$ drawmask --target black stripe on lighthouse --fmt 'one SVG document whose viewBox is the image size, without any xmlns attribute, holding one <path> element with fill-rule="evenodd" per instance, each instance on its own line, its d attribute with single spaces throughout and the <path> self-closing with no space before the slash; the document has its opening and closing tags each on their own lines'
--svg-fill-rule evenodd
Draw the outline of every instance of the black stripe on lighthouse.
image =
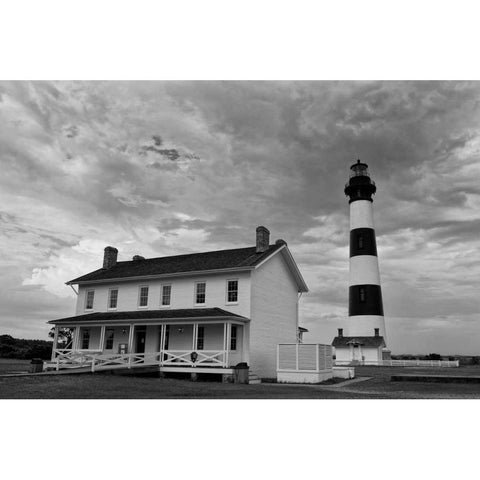
<svg viewBox="0 0 480 480">
<path fill-rule="evenodd" d="M 364 315 L 371 315 L 382 316 L 384 315 L 381 289 L 380 285 L 364 284 L 366 285 L 354 285 L 349 287 L 349 316 Z"/>
<path fill-rule="evenodd" d="M 350 231 L 350 257 L 361 255 L 368 255 L 377 256 L 377 251 L 376 244 L 375 233 L 374 229 L 370 228 L 357 228 Z"/>
</svg>

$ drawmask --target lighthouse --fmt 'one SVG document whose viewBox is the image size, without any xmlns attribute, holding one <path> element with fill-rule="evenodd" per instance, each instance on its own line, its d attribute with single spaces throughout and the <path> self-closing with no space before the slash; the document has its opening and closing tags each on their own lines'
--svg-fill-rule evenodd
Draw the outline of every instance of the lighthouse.
<svg viewBox="0 0 480 480">
<path fill-rule="evenodd" d="M 379 364 L 383 358 L 389 358 L 389 353 L 386 349 L 386 335 L 380 278 L 373 215 L 373 196 L 376 191 L 376 184 L 370 177 L 368 170 L 368 165 L 359 160 L 350 167 L 351 173 L 344 191 L 349 198 L 350 216 L 349 286 L 348 318 L 344 320 L 332 345 L 335 347 L 337 363 L 364 363 Z"/>
</svg>

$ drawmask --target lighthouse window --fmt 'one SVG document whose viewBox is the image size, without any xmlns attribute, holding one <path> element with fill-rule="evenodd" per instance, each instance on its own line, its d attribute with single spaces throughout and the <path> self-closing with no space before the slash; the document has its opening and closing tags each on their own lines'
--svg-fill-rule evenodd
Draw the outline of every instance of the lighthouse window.
<svg viewBox="0 0 480 480">
<path fill-rule="evenodd" d="M 357 245 L 358 249 L 363 249 L 364 247 L 364 240 L 362 235 L 359 235 L 357 239 Z"/>
<path fill-rule="evenodd" d="M 359 299 L 361 303 L 364 303 L 366 301 L 366 297 L 365 288 L 363 287 L 362 286 L 359 290 Z"/>
</svg>

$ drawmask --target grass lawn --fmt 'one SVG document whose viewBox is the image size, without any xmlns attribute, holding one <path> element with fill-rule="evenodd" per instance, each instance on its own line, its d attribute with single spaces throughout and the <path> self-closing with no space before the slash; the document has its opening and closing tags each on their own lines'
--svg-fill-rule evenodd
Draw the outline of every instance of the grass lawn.
<svg viewBox="0 0 480 480">
<path fill-rule="evenodd" d="M 411 382 L 390 382 L 390 375 L 397 373 L 418 373 L 468 375 L 480 375 L 480 367 L 441 368 L 360 367 L 356 367 L 356 376 L 373 377 L 369 380 L 343 385 L 284 385 L 267 383 L 256 385 L 223 384 L 219 382 L 194 382 L 187 380 L 130 375 L 113 375 L 108 373 L 14 377 L 0 378 L 0 398 L 7 399 L 160 399 L 165 398 L 196 399 L 363 399 L 467 398 L 480 398 L 480 384 L 446 384 Z"/>
<path fill-rule="evenodd" d="M 29 372 L 31 360 L 8 359 L 4 358 L 0 358 L 0 374 L 16 373 Z"/>
</svg>

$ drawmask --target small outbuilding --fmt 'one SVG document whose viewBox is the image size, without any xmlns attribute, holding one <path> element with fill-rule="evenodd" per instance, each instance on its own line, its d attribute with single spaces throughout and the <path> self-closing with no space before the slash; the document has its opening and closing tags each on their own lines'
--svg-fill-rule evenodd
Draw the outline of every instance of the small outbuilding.
<svg viewBox="0 0 480 480">
<path fill-rule="evenodd" d="M 335 349 L 335 365 L 360 364 L 364 364 L 377 365 L 382 363 L 383 357 L 383 349 L 387 346 L 383 337 L 378 335 L 372 336 L 361 336 L 349 337 L 341 335 L 334 338 L 332 345 Z"/>
</svg>

